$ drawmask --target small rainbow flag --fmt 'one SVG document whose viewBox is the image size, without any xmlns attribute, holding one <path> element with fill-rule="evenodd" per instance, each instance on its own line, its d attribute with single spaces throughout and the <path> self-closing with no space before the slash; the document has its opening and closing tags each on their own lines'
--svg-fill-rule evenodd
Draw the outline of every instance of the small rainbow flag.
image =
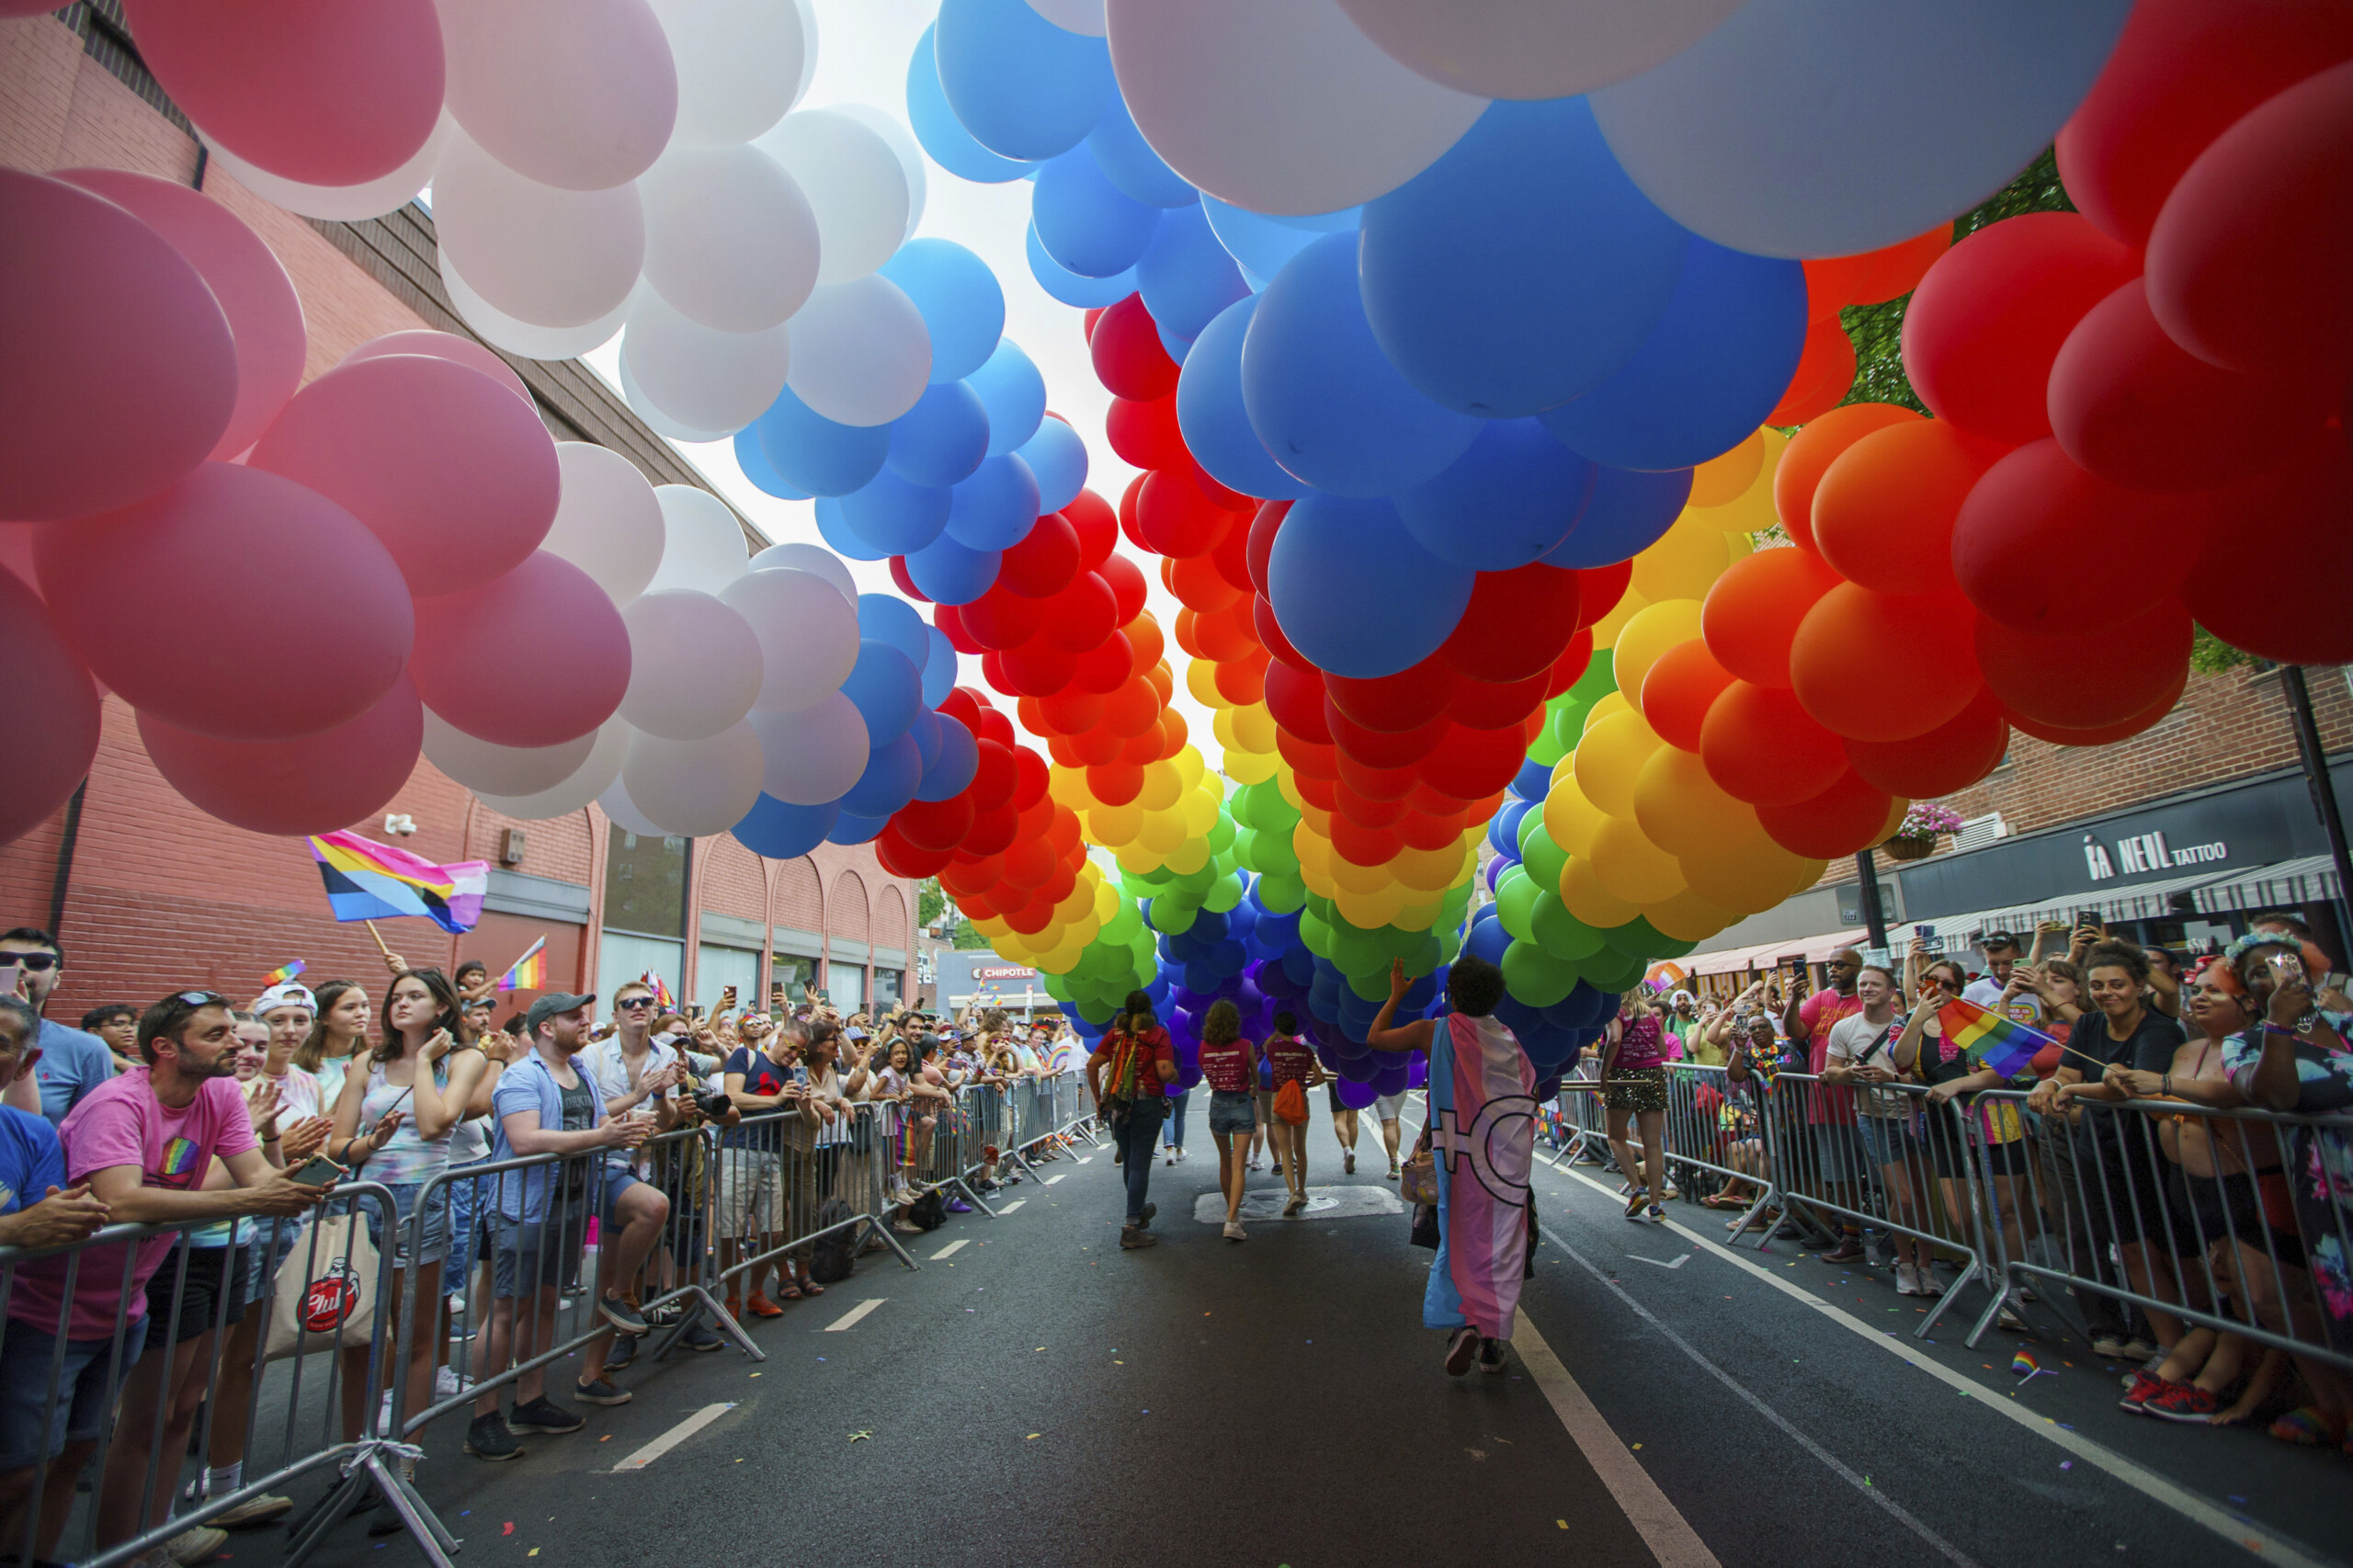
<svg viewBox="0 0 2353 1568">
<path fill-rule="evenodd" d="M 2058 1042 L 2049 1036 L 1963 998 L 1956 998 L 1940 1006 L 1937 1014 L 1944 1033 L 1961 1051 L 1981 1061 L 1984 1066 L 2007 1078 L 2027 1070 L 2037 1051 Z"/>
<path fill-rule="evenodd" d="M 477 860 L 438 866 L 400 848 L 366 840 L 346 831 L 311 836 L 307 842 L 319 866 L 334 916 L 339 923 L 401 916 L 424 916 L 453 934 L 470 931 L 479 920 L 487 889 L 488 862 Z"/>
<path fill-rule="evenodd" d="M 496 983 L 495 989 L 502 993 L 518 990 L 541 990 L 545 988 L 545 937 L 541 935 L 515 962 Z"/>
<path fill-rule="evenodd" d="M 657 1008 L 664 1010 L 675 1008 L 675 1001 L 662 978 L 656 973 L 649 970 L 642 977 L 642 982 L 653 989 Z"/>
<path fill-rule="evenodd" d="M 1646 980 L 1654 990 L 1668 991 L 1685 984 L 1688 978 L 1688 971 L 1674 960 L 1661 960 L 1651 964 L 1646 971 Z"/>
<path fill-rule="evenodd" d="M 304 960 L 297 959 L 271 971 L 262 982 L 265 988 L 279 985 L 294 979 L 304 972 L 306 966 Z"/>
<path fill-rule="evenodd" d="M 2037 1358 L 2031 1352 L 2020 1351 L 2014 1356 L 2010 1369 L 2015 1373 L 2029 1377 L 2040 1370 Z"/>
</svg>

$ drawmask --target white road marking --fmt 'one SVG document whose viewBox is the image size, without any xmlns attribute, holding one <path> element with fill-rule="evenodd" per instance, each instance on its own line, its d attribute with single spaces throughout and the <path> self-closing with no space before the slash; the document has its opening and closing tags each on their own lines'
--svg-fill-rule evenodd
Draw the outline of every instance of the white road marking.
<svg viewBox="0 0 2353 1568">
<path fill-rule="evenodd" d="M 1027 1199 L 1017 1199 L 1011 1202 L 1000 1206 L 996 1211 L 1000 1216 L 1013 1212 L 1022 1207 Z"/>
<path fill-rule="evenodd" d="M 1635 1255 L 1627 1255 L 1631 1259 L 1671 1270 L 1679 1268 L 1689 1260 L 1693 1254 L 1687 1253 L 1679 1256 L 1671 1261 L 1664 1261 Z"/>
<path fill-rule="evenodd" d="M 1818 1310 L 1825 1319 L 1849 1330 L 1863 1340 L 1979 1402 L 1981 1407 L 2008 1419 L 2237 1546 L 2267 1560 L 2302 1568 L 2326 1568 L 2325 1560 L 2312 1555 L 2284 1537 L 2241 1518 L 2080 1435 L 2009 1401 L 1994 1398 L 1990 1391 L 1961 1374 L 1915 1354 L 1909 1342 L 1886 1335 L 1732 1249 L 1672 1220 L 1666 1228 L 1800 1302 Z M 1576 1171 L 1561 1173 L 1617 1202 L 1602 1185 Z"/>
<path fill-rule="evenodd" d="M 1053 1185 L 1067 1177 L 1069 1173 L 1064 1172 L 1043 1177 L 1043 1185 Z"/>
<path fill-rule="evenodd" d="M 1090 1155 L 1077 1156 L 1076 1164 L 1083 1165 L 1089 1163 L 1094 1156 Z"/>
<path fill-rule="evenodd" d="M 1327 1219 L 1403 1215 L 1406 1207 L 1392 1189 L 1363 1184 L 1308 1187 L 1308 1209 L 1291 1219 Z M 1239 1215 L 1244 1221 L 1279 1221 L 1290 1196 L 1285 1188 L 1266 1187 L 1245 1191 Z M 1226 1216 L 1225 1199 L 1213 1191 L 1198 1194 L 1193 1215 L 1198 1223 L 1222 1225 Z"/>
<path fill-rule="evenodd" d="M 1718 1560 L 1605 1420 L 1521 1309 L 1516 1313 L 1511 1342 L 1519 1358 L 1628 1520 L 1663 1568 L 1722 1568 Z"/>
<path fill-rule="evenodd" d="M 707 1405 L 612 1466 L 614 1473 L 642 1470 L 730 1411 L 737 1407 L 733 1402 Z"/>
<path fill-rule="evenodd" d="M 834 1323 L 826 1326 L 824 1332 L 842 1332 L 849 1329 L 884 1302 L 885 1298 L 875 1298 L 863 1301 Z"/>
<path fill-rule="evenodd" d="M 949 1257 L 970 1244 L 968 1238 L 951 1242 L 931 1256 L 932 1260 L 938 1260 Z"/>
</svg>

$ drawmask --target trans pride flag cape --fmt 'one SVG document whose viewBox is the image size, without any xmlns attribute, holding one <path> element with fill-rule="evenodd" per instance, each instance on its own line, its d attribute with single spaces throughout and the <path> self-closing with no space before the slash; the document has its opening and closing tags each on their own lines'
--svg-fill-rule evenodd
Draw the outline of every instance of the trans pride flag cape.
<svg viewBox="0 0 2353 1568">
<path fill-rule="evenodd" d="M 1508 1339 L 1527 1264 L 1527 1219 L 1537 1107 L 1533 1067 L 1511 1030 L 1495 1018 L 1452 1014 L 1434 1031 L 1429 1085 L 1441 1243 L 1431 1267 L 1424 1305 L 1426 1327 L 1454 1329 L 1469 1324 L 1486 1338 Z"/>
</svg>

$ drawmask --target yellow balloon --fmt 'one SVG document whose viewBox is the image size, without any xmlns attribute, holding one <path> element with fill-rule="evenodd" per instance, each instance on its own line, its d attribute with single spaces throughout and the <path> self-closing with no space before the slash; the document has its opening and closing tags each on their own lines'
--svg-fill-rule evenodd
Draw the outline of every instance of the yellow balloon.
<svg viewBox="0 0 2353 1568">
<path fill-rule="evenodd" d="M 1652 601 L 1681 597 L 1700 598 L 1731 562 L 1722 528 L 1711 514 L 1685 511 L 1665 534 L 1634 558 L 1631 590 Z"/>
<path fill-rule="evenodd" d="M 1620 633 L 1613 650 L 1613 674 L 1619 693 L 1639 711 L 1642 684 L 1652 665 L 1674 646 L 1701 638 L 1701 601 L 1697 597 L 1665 598 L 1652 604 L 1630 620 Z"/>
<path fill-rule="evenodd" d="M 1176 768 L 1169 763 L 1157 762 L 1144 767 L 1142 787 L 1136 800 L 1147 813 L 1166 812 L 1176 804 L 1184 791 L 1184 784 Z"/>
<path fill-rule="evenodd" d="M 1205 842 L 1197 837 L 1191 837 L 1165 858 L 1166 867 L 1180 875 L 1190 875 L 1199 871 L 1210 860 L 1210 851 Z"/>
<path fill-rule="evenodd" d="M 1188 791 L 1179 802 L 1178 810 L 1187 825 L 1188 835 L 1197 838 L 1205 837 L 1217 824 L 1221 801 L 1218 795 L 1212 790 L 1195 789 Z"/>
<path fill-rule="evenodd" d="M 1139 874 L 1159 870 L 1164 863 L 1163 858 L 1138 841 L 1117 846 L 1113 850 L 1115 860 L 1123 869 Z"/>
<path fill-rule="evenodd" d="M 1119 806 L 1096 804 L 1086 813 L 1087 835 L 1094 843 L 1115 849 L 1133 842 L 1141 830 L 1144 814 L 1139 803 L 1131 801 Z"/>
<path fill-rule="evenodd" d="M 1594 646 L 1597 652 L 1612 647 L 1620 629 L 1635 614 L 1647 606 L 1649 601 L 1631 585 L 1609 614 L 1593 628 Z"/>
<path fill-rule="evenodd" d="M 1330 862 L 1332 877 L 1336 886 L 1362 894 L 1371 894 L 1394 886 L 1395 880 L 1389 865 L 1364 867 L 1348 860 L 1336 850 Z"/>
<path fill-rule="evenodd" d="M 1428 931 L 1433 927 L 1443 910 L 1443 902 L 1439 901 L 1427 903 L 1408 903 L 1400 908 L 1389 923 L 1402 929 L 1419 931 Z"/>
<path fill-rule="evenodd" d="M 1217 669 L 1215 662 L 1202 658 L 1188 660 L 1186 675 L 1186 687 L 1192 699 L 1205 707 L 1216 708 L 1221 700 L 1215 683 Z"/>
<path fill-rule="evenodd" d="M 1542 808 L 1544 829 L 1554 844 L 1573 855 L 1590 855 L 1592 837 L 1608 815 L 1592 804 L 1571 772 L 1556 770 L 1555 779 Z"/>
<path fill-rule="evenodd" d="M 1911 803 L 1907 799 L 1897 797 L 1892 799 L 1887 817 L 1879 832 L 1873 836 L 1871 846 L 1876 847 L 1893 835 L 1901 824 Z"/>
<path fill-rule="evenodd" d="M 1057 802 L 1077 812 L 1086 812 L 1097 803 L 1087 784 L 1085 769 L 1056 765 L 1050 767 L 1049 796 Z"/>
<path fill-rule="evenodd" d="M 1754 808 L 1724 792 L 1709 776 L 1699 756 L 1664 744 L 1644 763 L 1634 787 L 1634 818 L 1651 842 L 1671 854 L 1703 856 L 1753 838 L 1761 829 Z"/>
<path fill-rule="evenodd" d="M 1633 904 L 1658 903 L 1687 890 L 1688 885 L 1677 858 L 1653 844 L 1631 820 L 1612 817 L 1596 835 L 1590 863 L 1603 889 Z"/>
<path fill-rule="evenodd" d="M 1720 507 L 1740 496 L 1754 482 L 1763 465 L 1767 430 L 1760 428 L 1733 449 L 1695 468 L 1688 505 L 1693 507 Z"/>
<path fill-rule="evenodd" d="M 1304 812 L 1312 808 L 1310 804 L 1299 791 L 1294 775 L 1287 764 L 1279 765 L 1276 776 L 1279 791 L 1286 801 L 1295 810 Z"/>
<path fill-rule="evenodd" d="M 1277 764 L 1275 757 L 1235 749 L 1227 749 L 1224 759 L 1224 770 L 1235 784 L 1257 784 L 1274 777 Z"/>
<path fill-rule="evenodd" d="M 1003 937 L 1011 929 L 1000 916 L 972 917 L 972 923 L 978 933 L 994 940 Z"/>
<path fill-rule="evenodd" d="M 1368 893 L 1353 892 L 1345 888 L 1334 897 L 1334 903 L 1339 914 L 1357 926 L 1369 928 L 1390 924 L 1402 907 L 1402 901 L 1393 888 Z"/>
<path fill-rule="evenodd" d="M 1269 710 L 1262 701 L 1233 710 L 1235 733 L 1246 749 L 1255 753 L 1271 755 L 1276 752 L 1278 727 Z"/>
<path fill-rule="evenodd" d="M 1725 538 L 1731 561 L 1735 562 L 1754 552 L 1756 547 L 1753 536 L 1745 532 L 1725 534 Z"/>
<path fill-rule="evenodd" d="M 1635 903 L 1608 892 L 1596 877 L 1593 862 L 1586 857 L 1571 856 L 1561 878 L 1560 895 L 1570 913 L 1588 926 L 1604 928 L 1623 925 L 1641 912 Z"/>
<path fill-rule="evenodd" d="M 1580 734 L 1589 733 L 1599 722 L 1615 714 L 1638 711 L 1623 693 L 1613 689 L 1594 702 L 1584 716 Z"/>
<path fill-rule="evenodd" d="M 1292 850 L 1302 867 L 1303 874 L 1311 870 L 1329 882 L 1332 854 L 1329 841 L 1313 829 L 1309 824 L 1303 820 L 1293 828 Z"/>
<path fill-rule="evenodd" d="M 1630 711 L 1610 716 L 1588 727 L 1575 751 L 1575 778 L 1587 799 L 1608 814 L 1631 820 L 1633 815 L 1634 785 L 1643 765 L 1663 743 L 1639 713 Z"/>
<path fill-rule="evenodd" d="M 1821 862 L 1808 861 L 1781 847 L 1760 832 L 1755 838 L 1725 847 L 1711 855 L 1685 857 L 1680 859 L 1686 881 L 1692 891 L 1717 906 L 1742 915 L 1773 907 L 1820 873 Z M 1800 872 L 1808 865 L 1815 868 L 1803 884 L 1796 882 Z"/>
<path fill-rule="evenodd" d="M 1392 863 L 1396 881 L 1404 888 L 1422 893 L 1440 892 L 1461 879 L 1464 869 L 1464 855 L 1458 846 L 1431 851 L 1416 850 L 1409 847 L 1400 851 Z"/>
<path fill-rule="evenodd" d="M 1201 753 L 1188 742 L 1171 762 L 1186 790 L 1191 790 L 1201 786 L 1205 779 L 1211 779 L 1214 799 L 1222 799 L 1222 791 L 1209 774 Z"/>
<path fill-rule="evenodd" d="M 1688 888 L 1680 895 L 1643 907 L 1643 915 L 1663 935 L 1676 940 L 1698 942 L 1710 937 L 1730 926 L 1738 917 L 1714 905 Z"/>
<path fill-rule="evenodd" d="M 1789 438 L 1771 427 L 1761 429 L 1762 451 L 1756 476 L 1739 495 L 1722 505 L 1707 508 L 1705 514 L 1711 524 L 1727 533 L 1747 534 L 1763 531 L 1779 522 L 1773 497 L 1776 472 Z"/>
<path fill-rule="evenodd" d="M 1119 889 L 1110 883 L 1097 880 L 1094 884 L 1092 895 L 1092 912 L 1098 924 L 1107 925 L 1118 916 L 1120 905 Z M 1094 864 L 1090 859 L 1088 865 L 1091 869 Z"/>
</svg>

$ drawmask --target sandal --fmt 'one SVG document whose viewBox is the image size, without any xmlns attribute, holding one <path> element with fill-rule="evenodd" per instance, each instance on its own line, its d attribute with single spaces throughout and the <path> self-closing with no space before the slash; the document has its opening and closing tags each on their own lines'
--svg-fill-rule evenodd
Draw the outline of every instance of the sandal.
<svg viewBox="0 0 2353 1568">
<path fill-rule="evenodd" d="M 1729 1197 L 1720 1192 L 1707 1195 L 1699 1199 L 1702 1206 L 1716 1210 L 1732 1209 L 1744 1209 L 1747 1206 L 1745 1200 Z"/>
</svg>

